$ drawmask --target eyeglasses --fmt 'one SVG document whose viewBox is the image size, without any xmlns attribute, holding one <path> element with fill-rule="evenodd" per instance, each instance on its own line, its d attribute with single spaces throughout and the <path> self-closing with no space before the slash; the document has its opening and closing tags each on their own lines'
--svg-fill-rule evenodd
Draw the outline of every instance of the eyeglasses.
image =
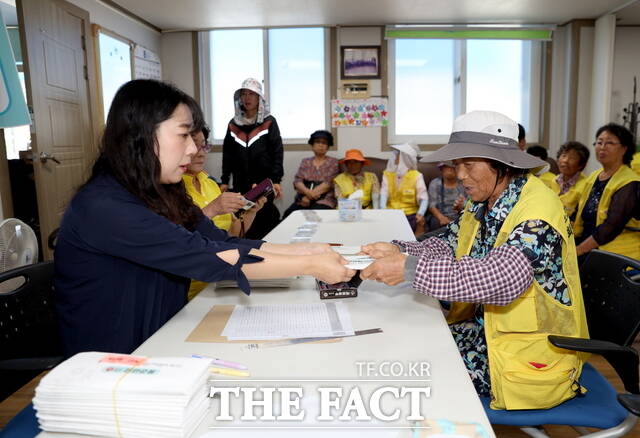
<svg viewBox="0 0 640 438">
<path fill-rule="evenodd" d="M 213 145 L 209 143 L 205 143 L 201 145 L 197 145 L 198 151 L 202 150 L 207 153 L 210 152 L 213 147 Z"/>
<path fill-rule="evenodd" d="M 612 142 L 608 141 L 606 142 L 598 141 L 597 141 L 593 143 L 594 148 L 595 147 L 608 147 L 612 145 L 619 145 L 622 143 L 618 142 Z"/>
</svg>

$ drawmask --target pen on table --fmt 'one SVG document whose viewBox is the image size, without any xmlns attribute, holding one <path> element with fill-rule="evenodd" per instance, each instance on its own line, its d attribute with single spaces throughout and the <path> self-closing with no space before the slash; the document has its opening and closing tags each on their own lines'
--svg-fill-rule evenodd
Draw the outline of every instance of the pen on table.
<svg viewBox="0 0 640 438">
<path fill-rule="evenodd" d="M 202 358 L 211 360 L 212 364 L 240 370 L 245 370 L 249 369 L 246 366 L 239 363 L 224 360 L 210 357 L 206 356 L 193 354 L 192 357 L 197 358 Z"/>
<path fill-rule="evenodd" d="M 343 244 L 341 243 L 327 243 L 331 246 L 343 246 Z"/>
<path fill-rule="evenodd" d="M 249 377 L 250 375 L 248 371 L 244 371 L 225 368 L 214 367 L 210 367 L 208 372 L 219 374 L 240 377 Z"/>
</svg>

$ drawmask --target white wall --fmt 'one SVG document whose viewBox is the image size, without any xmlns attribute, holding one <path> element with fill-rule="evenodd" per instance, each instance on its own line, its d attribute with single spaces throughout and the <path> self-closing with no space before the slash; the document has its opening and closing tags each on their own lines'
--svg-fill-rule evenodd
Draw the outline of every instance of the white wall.
<svg viewBox="0 0 640 438">
<path fill-rule="evenodd" d="M 567 140 L 578 140 L 591 149 L 590 145 L 593 143 L 593 133 L 591 127 L 591 117 L 593 101 L 592 98 L 594 51 L 595 28 L 590 26 L 581 28 L 580 37 L 580 46 L 578 76 L 578 89 L 576 115 L 576 132 L 575 137 Z M 599 164 L 592 153 L 585 169 L 585 173 L 589 173 L 598 168 Z"/>
<path fill-rule="evenodd" d="M 138 44 L 143 46 L 156 53 L 160 53 L 160 33 L 123 13 L 106 5 L 98 0 L 66 0 L 89 12 L 91 22 L 101 26 L 133 41 Z"/>
<path fill-rule="evenodd" d="M 610 121 L 622 124 L 623 108 L 627 107 L 633 100 L 633 76 L 637 77 L 638 85 L 640 87 L 640 26 L 632 27 L 618 27 L 616 30 L 615 40 L 614 63 Z M 639 87 L 636 99 L 640 101 L 640 89 Z"/>
<path fill-rule="evenodd" d="M 194 80 L 193 53 L 192 32 L 164 33 L 161 38 L 161 58 L 163 79 L 173 83 L 182 90 L 193 97 L 198 98 L 198 96 L 194 96 L 195 87 Z"/>
</svg>

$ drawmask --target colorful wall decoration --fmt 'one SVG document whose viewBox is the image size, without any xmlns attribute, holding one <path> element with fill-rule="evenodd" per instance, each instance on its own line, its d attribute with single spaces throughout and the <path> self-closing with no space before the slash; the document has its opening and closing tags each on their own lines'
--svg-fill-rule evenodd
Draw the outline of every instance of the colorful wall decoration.
<svg viewBox="0 0 640 438">
<path fill-rule="evenodd" d="M 332 127 L 377 127 L 388 126 L 389 122 L 388 106 L 388 102 L 387 98 L 370 98 L 366 99 L 359 99 L 347 100 L 337 99 L 331 101 Z"/>
</svg>

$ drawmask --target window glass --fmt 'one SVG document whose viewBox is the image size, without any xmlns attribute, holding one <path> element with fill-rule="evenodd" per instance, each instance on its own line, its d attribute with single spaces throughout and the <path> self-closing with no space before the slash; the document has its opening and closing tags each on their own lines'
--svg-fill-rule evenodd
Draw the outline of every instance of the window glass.
<svg viewBox="0 0 640 438">
<path fill-rule="evenodd" d="M 528 129 L 529 98 L 531 82 L 528 55 L 531 42 L 518 40 L 467 40 L 467 74 L 466 107 L 467 111 L 480 110 L 491 110 L 503 113 L 515 121 L 521 123 Z"/>
<path fill-rule="evenodd" d="M 30 143 L 30 126 L 28 125 L 6 128 L 3 129 L 4 133 L 6 148 L 7 159 L 19 159 L 19 152 L 29 149 Z M 26 96 L 25 80 L 23 72 L 19 71 L 18 73 L 20 82 L 24 96 Z"/>
<path fill-rule="evenodd" d="M 325 97 L 324 32 L 323 28 L 287 28 L 269 30 L 269 83 L 271 112 L 277 120 L 283 138 L 308 138 L 311 132 L 325 128 Z"/>
<path fill-rule="evenodd" d="M 244 79 L 252 77 L 262 81 L 264 77 L 263 50 L 263 31 L 259 29 L 243 29 L 239 30 L 218 30 L 210 32 L 211 103 L 212 109 L 212 139 L 223 140 L 229 120 L 234 117 L 235 111 L 233 101 L 233 94 L 241 85 Z"/>
<path fill-rule="evenodd" d="M 132 79 L 131 68 L 131 49 L 129 44 L 121 40 L 108 35 L 99 31 L 100 71 L 104 118 L 106 120 L 112 100 L 120 86 Z"/>
<path fill-rule="evenodd" d="M 442 135 L 450 132 L 454 115 L 454 41 L 450 40 L 406 39 L 397 39 L 395 43 L 395 135 Z"/>
</svg>

